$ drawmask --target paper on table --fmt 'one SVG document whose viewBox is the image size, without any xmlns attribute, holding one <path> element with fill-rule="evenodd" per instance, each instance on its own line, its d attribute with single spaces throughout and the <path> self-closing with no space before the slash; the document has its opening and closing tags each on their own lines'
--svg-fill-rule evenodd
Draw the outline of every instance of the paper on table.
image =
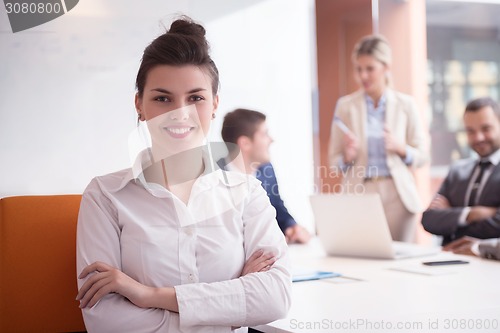
<svg viewBox="0 0 500 333">
<path fill-rule="evenodd" d="M 341 275 L 341 276 L 336 277 L 333 279 L 328 279 L 324 281 L 326 282 L 336 284 L 346 284 L 351 283 L 364 282 L 364 280 L 357 278 Z"/>
<path fill-rule="evenodd" d="M 297 282 L 315 280 L 337 277 L 341 276 L 341 274 L 336 272 L 306 269 L 297 269 L 297 268 L 292 270 L 292 282 Z"/>
</svg>

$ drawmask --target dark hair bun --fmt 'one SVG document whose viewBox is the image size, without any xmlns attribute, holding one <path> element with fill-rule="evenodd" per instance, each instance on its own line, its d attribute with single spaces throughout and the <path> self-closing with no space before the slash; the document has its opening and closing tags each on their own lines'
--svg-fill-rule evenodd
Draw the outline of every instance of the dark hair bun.
<svg viewBox="0 0 500 333">
<path fill-rule="evenodd" d="M 193 22 L 189 17 L 184 16 L 172 23 L 168 33 L 185 35 L 190 36 L 205 37 L 206 31 L 202 25 Z"/>
<path fill-rule="evenodd" d="M 205 37 L 206 32 L 203 26 L 194 22 L 188 16 L 183 16 L 173 22 L 169 30 L 155 39 L 151 43 L 144 51 L 141 63 L 136 80 L 136 85 L 139 96 L 142 96 L 146 82 L 148 72 L 154 67 L 160 65 L 169 65 L 173 66 L 194 65 L 206 69 L 212 80 L 212 91 L 214 95 L 217 93 L 219 84 L 219 74 L 216 66 L 209 54 L 209 44 Z"/>
<path fill-rule="evenodd" d="M 168 40 L 169 48 L 175 48 L 171 51 L 176 51 L 188 56 L 186 57 L 193 59 L 197 58 L 196 62 L 205 62 L 200 58 L 209 58 L 209 52 L 210 48 L 208 42 L 205 37 L 206 31 L 203 26 L 195 22 L 190 18 L 186 16 L 182 16 L 173 22 L 169 30 L 164 35 L 165 41 Z M 189 62 L 190 60 L 184 59 L 183 61 Z"/>
</svg>

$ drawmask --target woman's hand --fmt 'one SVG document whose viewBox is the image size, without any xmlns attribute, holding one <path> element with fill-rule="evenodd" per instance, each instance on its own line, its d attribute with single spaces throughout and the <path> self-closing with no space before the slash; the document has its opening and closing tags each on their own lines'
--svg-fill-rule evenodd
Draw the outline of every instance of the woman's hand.
<svg viewBox="0 0 500 333">
<path fill-rule="evenodd" d="M 262 249 L 253 253 L 248 259 L 244 266 L 242 271 L 241 276 L 244 276 L 250 273 L 260 272 L 264 272 L 269 270 L 272 266 L 276 260 L 275 256 L 271 253 L 265 253 Z"/>
<path fill-rule="evenodd" d="M 145 303 L 145 299 L 154 292 L 154 288 L 146 286 L 138 282 L 119 270 L 111 266 L 101 262 L 96 262 L 84 268 L 78 278 L 82 279 L 93 273 L 79 290 L 76 300 L 80 300 L 80 308 L 92 307 L 104 296 L 111 293 L 118 293 L 130 300 L 131 302 L 140 307 L 148 307 Z"/>
<path fill-rule="evenodd" d="M 403 159 L 407 158 L 406 157 L 406 146 L 398 142 L 395 137 L 394 137 L 386 125 L 384 128 L 384 138 L 386 151 L 390 153 L 394 153 L 398 155 Z"/>
<path fill-rule="evenodd" d="M 354 163 L 356 159 L 357 159 L 359 146 L 357 138 L 354 135 L 350 133 L 345 133 L 343 137 L 344 144 L 343 159 L 344 163 L 346 164 L 350 164 Z"/>
</svg>

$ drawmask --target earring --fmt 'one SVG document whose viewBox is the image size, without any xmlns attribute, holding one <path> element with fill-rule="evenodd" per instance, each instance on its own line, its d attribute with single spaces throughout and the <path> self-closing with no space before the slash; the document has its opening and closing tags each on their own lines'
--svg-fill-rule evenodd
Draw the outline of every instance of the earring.
<svg viewBox="0 0 500 333">
<path fill-rule="evenodd" d="M 138 127 L 139 125 L 139 123 L 141 119 L 141 115 L 142 117 L 141 113 L 138 113 L 137 124 Z"/>
<path fill-rule="evenodd" d="M 216 118 L 216 114 L 214 113 L 212 113 L 212 119 L 215 119 Z"/>
</svg>

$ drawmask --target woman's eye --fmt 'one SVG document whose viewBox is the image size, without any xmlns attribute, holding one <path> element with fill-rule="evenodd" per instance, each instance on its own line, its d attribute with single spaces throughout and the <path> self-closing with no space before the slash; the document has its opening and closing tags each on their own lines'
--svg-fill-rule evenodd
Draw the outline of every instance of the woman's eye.
<svg viewBox="0 0 500 333">
<path fill-rule="evenodd" d="M 169 101 L 168 97 L 164 96 L 159 96 L 155 98 L 155 101 L 163 102 L 167 102 Z"/>
<path fill-rule="evenodd" d="M 191 101 L 196 101 L 194 102 L 200 101 L 205 99 L 203 97 L 198 95 L 195 95 L 190 97 Z"/>
</svg>

